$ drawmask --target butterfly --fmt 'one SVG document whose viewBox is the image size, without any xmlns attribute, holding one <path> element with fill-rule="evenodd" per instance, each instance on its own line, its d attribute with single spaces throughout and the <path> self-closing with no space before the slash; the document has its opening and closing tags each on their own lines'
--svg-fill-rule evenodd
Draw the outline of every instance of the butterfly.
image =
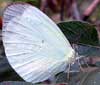
<svg viewBox="0 0 100 85">
<path fill-rule="evenodd" d="M 2 35 L 3 43 L 6 55 L 9 62 L 12 67 L 25 81 L 35 83 L 41 82 L 52 77 L 60 72 L 65 71 L 67 68 L 68 64 L 73 62 L 75 58 L 76 54 L 75 50 L 72 48 L 69 42 L 60 29 L 51 19 L 37 8 L 28 4 L 24 3 L 14 3 L 10 5 L 5 9 L 3 19 L 3 24 Z"/>
</svg>

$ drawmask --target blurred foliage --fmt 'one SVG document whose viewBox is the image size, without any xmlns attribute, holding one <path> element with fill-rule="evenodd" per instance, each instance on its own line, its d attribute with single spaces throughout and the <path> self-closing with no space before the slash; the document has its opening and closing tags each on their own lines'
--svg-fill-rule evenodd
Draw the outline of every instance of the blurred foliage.
<svg viewBox="0 0 100 85">
<path fill-rule="evenodd" d="M 2 27 L 2 17 L 0 17 L 0 30 Z"/>
<path fill-rule="evenodd" d="M 98 69 L 97 69 L 91 72 L 88 72 L 86 75 L 85 73 L 79 84 L 80 85 L 100 85 L 100 68 Z"/>
<path fill-rule="evenodd" d="M 6 7 L 11 3 L 12 3 L 12 0 L 0 0 L 0 16 L 3 16 L 3 12 Z M 1 18 L 0 17 L 0 19 L 1 19 Z"/>
<path fill-rule="evenodd" d="M 34 84 L 27 82 L 14 81 L 8 81 L 0 83 L 0 85 L 34 85 Z"/>
<path fill-rule="evenodd" d="M 40 8 L 41 8 L 42 5 L 44 5 L 45 13 L 51 17 L 55 15 L 57 15 L 57 16 L 53 17 L 54 19 L 53 20 L 58 22 L 59 21 L 60 21 L 61 16 L 58 17 L 58 14 L 61 15 L 59 14 L 63 14 L 61 12 L 64 12 L 63 16 L 64 18 L 64 20 L 68 20 L 72 19 L 72 17 L 71 12 L 73 15 L 72 10 L 73 10 L 71 6 L 72 5 L 71 2 L 75 0 L 43 0 L 43 1 L 41 0 L 0 0 L 0 9 L 0 13 L 4 12 L 2 10 L 1 12 L 2 8 L 1 6 L 5 6 L 3 8 L 7 6 L 6 5 L 12 2 L 24 2 L 28 3 L 32 5 L 34 5 Z M 89 5 L 92 5 L 90 4 L 94 1 L 92 0 L 76 0 L 77 4 L 77 6 L 80 16 L 82 17 L 83 12 L 87 9 Z M 99 15 L 100 9 L 100 5 L 98 5 L 94 11 L 88 19 L 88 21 L 94 22 L 99 20 L 100 18 L 100 13 Z M 61 6 L 62 5 L 62 1 L 65 1 L 63 5 L 65 6 Z M 62 7 L 64 8 L 63 11 L 62 10 L 61 11 Z M 45 3 L 43 4 L 42 2 L 44 1 Z M 53 14 L 48 14 L 51 12 Z M 2 3 L 3 1 L 3 5 Z M 5 5 L 4 3 L 5 1 Z M 56 19 L 58 20 L 55 20 Z"/>
<path fill-rule="evenodd" d="M 77 51 L 80 56 L 91 57 L 98 57 L 96 56 L 100 57 L 100 47 L 91 45 L 77 44 L 76 45 L 75 43 L 74 48 L 76 51 L 76 53 Z"/>
<path fill-rule="evenodd" d="M 13 2 L 24 2 L 28 3 L 37 7 L 40 7 L 41 0 L 13 0 Z"/>
<path fill-rule="evenodd" d="M 91 21 L 95 23 L 96 21 L 100 21 L 100 13 L 99 15 L 100 11 L 100 5 L 99 5 L 90 17 L 89 19 L 91 19 Z"/>
<path fill-rule="evenodd" d="M 100 61 L 99 61 L 95 63 L 97 67 L 100 67 Z"/>
</svg>

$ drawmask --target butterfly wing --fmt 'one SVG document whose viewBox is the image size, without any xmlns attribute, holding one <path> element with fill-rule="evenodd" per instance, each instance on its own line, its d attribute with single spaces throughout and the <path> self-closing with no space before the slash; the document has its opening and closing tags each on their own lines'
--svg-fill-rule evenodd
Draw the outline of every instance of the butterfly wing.
<svg viewBox="0 0 100 85">
<path fill-rule="evenodd" d="M 4 26 L 12 19 L 17 16 L 18 16 L 22 15 L 23 11 L 27 8 L 28 5 L 21 6 L 23 5 L 21 4 L 17 4 L 17 6 L 15 2 L 12 6 L 12 3 L 11 5 L 7 5 L 9 6 L 5 9 L 3 17 L 3 23 L 6 23 L 2 26 Z M 24 3 L 23 2 L 23 4 L 24 4 Z"/>
<path fill-rule="evenodd" d="M 26 4 L 21 4 L 17 3 L 19 4 L 10 5 L 4 15 L 4 20 L 5 22 L 3 24 L 3 41 L 5 49 L 5 52 L 8 60 L 11 65 L 20 76 L 25 80 L 29 82 L 35 83 L 43 81 L 56 74 L 60 72 L 65 70 L 67 63 L 68 62 L 70 57 L 73 57 L 74 53 L 74 51 L 68 41 L 65 37 L 61 31 L 52 20 L 51 20 L 43 13 L 38 9 L 30 5 Z M 14 17 L 9 18 L 10 14 Z M 10 13 L 11 9 L 13 11 Z M 19 6 L 20 4 L 20 8 Z M 8 16 L 7 14 L 8 12 Z M 7 20 L 7 24 L 6 22 Z M 11 14 L 12 13 L 14 14 Z"/>
</svg>

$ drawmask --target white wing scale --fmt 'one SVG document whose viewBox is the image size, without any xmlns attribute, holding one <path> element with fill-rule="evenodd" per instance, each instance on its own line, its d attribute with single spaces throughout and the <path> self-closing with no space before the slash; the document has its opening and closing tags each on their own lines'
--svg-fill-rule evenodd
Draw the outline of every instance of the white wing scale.
<svg viewBox="0 0 100 85">
<path fill-rule="evenodd" d="M 69 57 L 73 57 L 74 53 L 74 51 L 70 45 L 68 41 L 65 37 L 61 31 L 56 25 L 54 22 L 53 22 L 45 15 L 39 10 L 36 8 L 27 4 L 13 4 L 15 5 L 11 5 L 5 10 L 3 28 L 3 41 L 8 61 L 18 74 L 25 80 L 29 82 L 35 83 L 43 81 L 60 72 L 65 70 L 66 67 L 68 63 L 67 62 L 69 58 Z M 10 17 L 11 16 L 13 17 Z"/>
</svg>

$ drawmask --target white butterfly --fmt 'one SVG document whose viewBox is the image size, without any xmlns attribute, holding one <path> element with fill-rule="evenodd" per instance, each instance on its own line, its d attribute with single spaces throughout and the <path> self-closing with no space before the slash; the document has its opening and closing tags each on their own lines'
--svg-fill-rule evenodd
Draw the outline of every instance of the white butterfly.
<svg viewBox="0 0 100 85">
<path fill-rule="evenodd" d="M 72 58 L 75 56 L 75 52 L 71 46 L 69 42 L 65 37 L 64 35 L 54 22 L 50 19 L 43 13 L 37 8 L 27 4 L 16 3 L 9 6 L 7 8 L 4 13 L 3 28 L 3 33 L 2 31 L 3 38 L 3 42 L 5 50 L 6 55 L 8 60 L 10 64 L 17 73 L 26 81 L 34 83 L 41 82 L 57 74 L 58 73 L 66 70 L 66 66 L 70 63 L 71 63 Z"/>
</svg>

